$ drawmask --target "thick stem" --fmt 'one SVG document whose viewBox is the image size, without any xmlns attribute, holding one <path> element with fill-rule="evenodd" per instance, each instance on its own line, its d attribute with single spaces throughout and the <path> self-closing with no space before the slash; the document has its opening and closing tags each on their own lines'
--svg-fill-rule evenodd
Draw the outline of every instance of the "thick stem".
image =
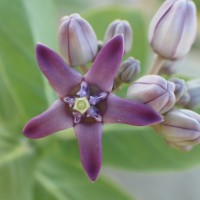
<svg viewBox="0 0 200 200">
<path fill-rule="evenodd" d="M 82 71 L 85 75 L 88 71 L 88 69 L 86 65 L 80 65 L 81 72 Z"/>
<path fill-rule="evenodd" d="M 162 57 L 158 55 L 157 54 L 156 58 L 155 58 L 153 63 L 150 69 L 149 74 L 153 74 L 151 75 L 155 74 L 158 74 L 165 61 L 166 60 Z"/>
</svg>

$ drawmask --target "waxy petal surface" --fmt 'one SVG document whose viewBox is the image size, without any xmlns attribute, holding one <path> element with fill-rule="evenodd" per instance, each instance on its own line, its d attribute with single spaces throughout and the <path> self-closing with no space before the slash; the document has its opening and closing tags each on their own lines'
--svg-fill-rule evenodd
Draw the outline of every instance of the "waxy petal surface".
<svg viewBox="0 0 200 200">
<path fill-rule="evenodd" d="M 44 45 L 40 44 L 37 44 L 36 48 L 36 52 L 37 60 L 41 70 L 46 77 L 53 88 L 60 98 L 67 96 L 74 87 L 76 85 L 80 83 L 82 78 L 82 76 L 77 72 L 65 64 L 63 60 L 59 55 L 49 48 Z"/>
<path fill-rule="evenodd" d="M 108 97 L 107 101 L 106 110 L 103 116 L 103 122 L 106 123 L 120 123 L 133 125 L 138 126 L 143 126 L 150 125 L 161 122 L 162 121 L 162 117 L 159 113 L 155 112 L 152 108 L 136 101 L 132 100 L 123 99 L 118 97 L 111 93 Z"/>
<path fill-rule="evenodd" d="M 56 100 L 50 108 L 38 116 L 35 117 L 30 120 L 25 126 L 23 132 L 26 137 L 35 139 L 44 137 L 56 132 L 62 130 L 69 128 L 71 128 L 73 125 L 73 120 L 71 115 L 67 112 L 66 105 L 60 100 Z"/>
<path fill-rule="evenodd" d="M 124 52 L 123 37 L 122 35 L 117 35 L 106 44 L 100 51 L 97 55 L 92 67 L 87 73 L 84 77 L 87 82 L 91 84 L 93 84 L 97 86 L 103 91 L 110 92 L 112 89 L 114 78 L 119 67 L 121 62 L 122 58 Z"/>
<path fill-rule="evenodd" d="M 102 123 L 95 123 L 91 124 L 87 123 L 82 123 L 75 125 L 74 129 L 78 140 L 80 151 L 80 153 L 81 161 L 86 173 L 90 179 L 91 181 L 95 181 L 97 178 L 101 168 L 102 154 Z"/>
</svg>

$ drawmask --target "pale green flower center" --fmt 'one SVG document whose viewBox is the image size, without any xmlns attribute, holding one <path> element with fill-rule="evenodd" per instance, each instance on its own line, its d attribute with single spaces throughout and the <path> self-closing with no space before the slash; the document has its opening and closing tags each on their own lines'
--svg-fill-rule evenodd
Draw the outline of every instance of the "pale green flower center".
<svg viewBox="0 0 200 200">
<path fill-rule="evenodd" d="M 87 111 L 88 111 L 90 107 L 91 107 L 89 102 L 87 98 L 88 97 L 83 97 L 81 98 L 75 98 L 75 101 L 73 109 L 74 110 L 78 111 L 82 114 L 83 114 Z"/>
</svg>

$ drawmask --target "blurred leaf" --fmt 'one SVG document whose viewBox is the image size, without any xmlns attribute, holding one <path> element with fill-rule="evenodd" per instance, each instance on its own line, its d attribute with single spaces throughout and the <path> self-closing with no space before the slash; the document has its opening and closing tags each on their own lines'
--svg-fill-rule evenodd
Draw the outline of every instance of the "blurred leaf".
<svg viewBox="0 0 200 200">
<path fill-rule="evenodd" d="M 200 155 L 200 147 L 198 146 L 194 148 L 191 152 L 181 152 L 177 150 L 173 149 L 166 144 L 163 139 L 160 135 L 155 133 L 151 127 L 141 128 L 130 127 L 124 126 L 116 126 L 116 128 L 112 130 L 105 131 L 104 138 L 104 161 L 106 165 L 121 167 L 128 169 L 141 170 L 175 170 L 184 169 L 195 165 L 200 164 L 199 153 Z"/>
<path fill-rule="evenodd" d="M 107 199 L 124 200 L 133 199 L 129 197 L 118 188 L 107 181 L 102 177 L 95 182 L 96 183 L 91 183 L 87 178 L 82 168 L 79 168 L 81 163 L 77 163 L 77 158 L 79 159 L 79 157 L 75 158 L 76 162 L 67 155 L 64 148 L 58 151 L 60 147 L 60 143 L 56 143 L 58 144 L 50 148 L 54 150 L 52 151 L 48 150 L 48 154 L 41 162 L 36 173 L 36 181 L 34 195 L 35 193 L 35 200 L 41 200 L 45 199 L 52 200 L 64 200 L 68 199 L 79 200 L 86 200 L 93 199 L 98 200 Z M 68 148 L 66 144 L 66 149 Z"/>
<path fill-rule="evenodd" d="M 27 18 L 26 10 L 24 8 L 23 1 L 18 0 L 18 1 L 11 3 L 8 1 L 4 0 L 0 2 L 0 11 L 1 15 L 0 22 L 0 41 L 1 45 L 0 52 L 1 57 L 0 64 L 0 78 L 2 83 L 4 87 L 1 87 L 1 93 L 6 94 L 1 96 L 0 101 L 0 105 L 4 106 L 1 110 L 1 115 L 4 120 L 8 119 L 9 120 L 24 120 L 33 115 L 37 113 L 45 104 L 45 97 L 42 86 L 43 86 L 42 80 L 39 71 L 36 67 L 36 64 L 34 56 L 34 48 L 29 25 Z M 32 101 L 38 102 L 37 106 L 33 106 Z"/>
<path fill-rule="evenodd" d="M 65 15 L 69 15 L 73 13 L 82 11 L 84 9 L 88 9 L 89 6 L 91 6 L 91 4 L 90 0 L 83 0 L 85 1 L 79 0 L 55 0 L 57 8 L 57 14 L 59 17 L 60 18 Z"/>
<path fill-rule="evenodd" d="M 129 22 L 132 27 L 133 31 L 133 46 L 132 51 L 125 56 L 125 58 L 132 56 L 141 61 L 142 69 L 142 73 L 144 73 L 146 69 L 143 67 L 146 66 L 146 65 L 148 49 L 147 37 L 145 20 L 142 14 L 139 12 L 135 10 L 127 8 L 126 7 L 122 8 L 114 6 L 110 7 L 109 7 L 98 9 L 94 9 L 83 14 L 82 16 L 88 20 L 94 29 L 96 33 L 99 40 L 103 40 L 104 39 L 104 35 L 108 25 L 114 20 L 119 19 L 130 21 Z"/>
<path fill-rule="evenodd" d="M 0 130 L 0 172 L 0 199 L 5 200 L 31 200 L 32 192 L 33 170 L 35 161 L 35 157 L 31 148 L 27 144 L 25 140 L 20 142 L 15 139 L 9 134 L 7 130 L 1 127 Z"/>
<path fill-rule="evenodd" d="M 55 47 L 56 28 L 55 27 L 55 18 L 53 10 L 53 0 L 43 0 L 45 1 L 36 0 L 32 1 L 28 0 L 18 0 L 11 3 L 6 0 L 2 0 L 0 3 L 0 11 L 1 15 L 0 22 L 0 41 L 1 45 L 0 52 L 0 91 L 1 95 L 0 102 L 0 115 L 3 121 L 9 120 L 12 121 L 22 121 L 22 123 L 29 118 L 39 113 L 47 106 L 46 103 L 47 97 L 46 90 L 41 73 L 36 63 L 34 46 L 36 41 L 41 41 L 48 45 Z"/>
</svg>

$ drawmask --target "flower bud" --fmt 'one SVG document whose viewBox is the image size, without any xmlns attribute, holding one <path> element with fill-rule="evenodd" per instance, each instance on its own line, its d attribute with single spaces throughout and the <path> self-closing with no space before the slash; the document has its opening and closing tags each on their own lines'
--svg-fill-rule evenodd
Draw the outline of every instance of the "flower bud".
<svg viewBox="0 0 200 200">
<path fill-rule="evenodd" d="M 190 98 L 190 99 L 186 105 L 187 108 L 194 108 L 200 106 L 200 79 L 197 79 L 189 81 L 187 83 L 187 93 L 189 94 Z"/>
<path fill-rule="evenodd" d="M 98 47 L 98 43 L 95 32 L 94 31 L 88 22 L 82 18 L 78 14 L 74 14 L 72 15 L 63 17 L 61 20 L 58 33 L 59 45 L 60 51 L 67 64 L 71 66 L 76 66 L 85 64 L 93 60 L 96 56 Z"/>
<path fill-rule="evenodd" d="M 172 75 L 176 73 L 177 69 L 176 68 L 176 62 L 168 60 L 165 60 L 165 61 L 159 72 L 160 75 L 164 74 L 168 75 Z"/>
<path fill-rule="evenodd" d="M 131 50 L 132 46 L 132 29 L 128 21 L 124 20 L 115 20 L 109 25 L 106 31 L 104 39 L 104 44 L 106 43 L 116 35 L 121 34 L 124 36 L 125 53 L 129 52 Z"/>
<path fill-rule="evenodd" d="M 156 130 L 162 134 L 169 145 L 175 148 L 186 151 L 191 150 L 193 146 L 200 143 L 200 115 L 190 110 L 182 109 L 179 110 L 177 109 L 173 110 L 172 110 L 167 113 L 166 114 L 163 122 L 158 125 L 156 125 Z"/>
<path fill-rule="evenodd" d="M 147 75 L 142 77 L 133 83 L 128 89 L 127 96 L 131 99 L 137 100 L 154 108 L 157 112 L 164 113 L 168 111 L 174 106 L 176 99 L 174 93 L 175 87 L 174 83 L 167 81 L 163 78 L 157 75 Z"/>
<path fill-rule="evenodd" d="M 140 61 L 137 60 L 131 57 L 129 58 L 124 62 L 122 64 L 119 69 L 119 71 L 118 71 L 116 79 L 120 81 L 121 82 L 129 83 L 133 81 L 140 72 Z"/>
<path fill-rule="evenodd" d="M 178 105 L 185 106 L 189 103 L 191 97 L 190 96 L 187 92 L 182 96 L 181 96 L 179 100 L 177 102 Z"/>
<path fill-rule="evenodd" d="M 197 31 L 197 24 L 196 9 L 195 5 L 192 1 L 188 0 L 166 0 L 162 5 L 153 18 L 150 25 L 149 34 L 149 41 L 154 51 L 159 55 L 167 59 L 171 60 L 175 60 L 185 56 L 189 51 L 195 39 Z"/>
<path fill-rule="evenodd" d="M 183 79 L 173 78 L 168 81 L 170 81 L 174 83 L 175 85 L 175 90 L 174 92 L 176 99 L 177 102 L 185 93 L 187 89 L 185 81 Z"/>
</svg>

